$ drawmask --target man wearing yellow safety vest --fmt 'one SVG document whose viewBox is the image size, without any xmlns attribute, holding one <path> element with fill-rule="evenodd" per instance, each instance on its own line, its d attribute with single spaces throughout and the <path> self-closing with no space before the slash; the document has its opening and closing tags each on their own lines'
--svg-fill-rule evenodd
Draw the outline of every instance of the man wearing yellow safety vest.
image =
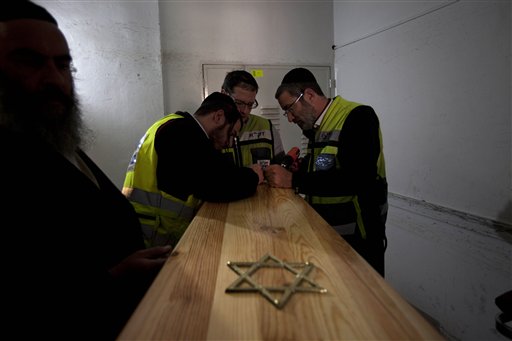
<svg viewBox="0 0 512 341">
<path fill-rule="evenodd" d="M 242 116 L 243 126 L 239 134 L 238 144 L 222 151 L 226 153 L 230 153 L 234 162 L 239 166 L 247 167 L 253 164 L 257 163 L 264 167 L 271 163 L 280 163 L 285 154 L 279 133 L 269 119 L 257 115 L 251 114 L 251 110 L 256 108 L 258 104 L 256 97 L 259 87 L 254 77 L 248 72 L 244 70 L 235 70 L 228 73 L 225 77 L 222 87 L 222 93 L 227 94 L 233 98 Z"/>
<path fill-rule="evenodd" d="M 175 245 L 182 235 L 203 201 L 222 202 L 237 200 L 253 195 L 259 183 L 263 182 L 263 174 L 260 166 L 256 165 L 246 168 L 237 167 L 223 156 L 220 150 L 231 145 L 232 140 L 238 133 L 241 127 L 241 116 L 232 98 L 215 91 L 205 99 L 197 111 L 192 115 L 186 112 L 177 112 L 161 118 L 150 127 L 140 141 L 130 161 L 124 183 L 123 192 L 134 206 L 142 225 L 147 245 Z"/>
<path fill-rule="evenodd" d="M 319 214 L 377 271 L 384 277 L 384 255 L 387 244 L 385 232 L 385 224 L 387 213 L 387 185 L 381 132 L 378 118 L 372 107 L 346 100 L 339 96 L 330 99 L 324 95 L 314 76 L 308 69 L 296 68 L 286 74 L 276 92 L 275 96 L 289 121 L 298 125 L 309 139 L 307 153 L 301 163 L 298 171 L 293 173 L 278 165 L 272 165 L 266 168 L 265 176 L 270 186 L 295 188 L 299 193 L 305 194 L 306 199 Z"/>
</svg>

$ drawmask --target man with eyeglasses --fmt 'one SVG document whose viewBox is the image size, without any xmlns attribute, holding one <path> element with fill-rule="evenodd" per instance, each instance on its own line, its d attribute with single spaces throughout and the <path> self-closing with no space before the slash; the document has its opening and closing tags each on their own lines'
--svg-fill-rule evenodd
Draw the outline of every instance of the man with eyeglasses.
<svg viewBox="0 0 512 341">
<path fill-rule="evenodd" d="M 130 161 L 122 191 L 134 206 L 142 226 L 146 245 L 151 246 L 164 245 L 177 243 L 193 218 L 203 201 L 220 202 L 233 201 L 252 196 L 263 179 L 262 169 L 258 164 L 248 168 L 237 167 L 220 154 L 220 150 L 230 146 L 234 137 L 238 135 L 241 125 L 241 116 L 232 98 L 219 92 L 214 92 L 205 99 L 195 113 L 178 112 L 164 116 L 152 125 L 141 139 Z"/>
<path fill-rule="evenodd" d="M 225 78 L 222 87 L 222 92 L 231 96 L 234 100 L 242 116 L 243 126 L 240 132 L 237 140 L 238 144 L 231 148 L 223 150 L 224 153 L 230 153 L 235 163 L 239 166 L 246 167 L 254 164 L 258 164 L 264 168 L 271 163 L 279 163 L 285 154 L 279 133 L 270 120 L 257 115 L 251 114 L 251 110 L 256 108 L 258 104 L 256 97 L 259 87 L 254 77 L 248 72 L 244 70 L 235 70 L 228 73 Z"/>
<path fill-rule="evenodd" d="M 298 171 L 293 173 L 278 165 L 271 165 L 265 169 L 265 176 L 269 184 L 274 187 L 295 188 L 297 192 L 304 194 L 309 204 L 377 271 L 384 277 L 384 255 L 387 244 L 385 232 L 385 224 L 387 213 L 387 186 L 382 139 L 379 120 L 374 110 L 369 106 L 346 100 L 339 96 L 328 98 L 324 95 L 314 76 L 308 69 L 296 68 L 286 74 L 276 92 L 275 96 L 289 121 L 298 125 L 309 139 L 307 151 Z"/>
</svg>

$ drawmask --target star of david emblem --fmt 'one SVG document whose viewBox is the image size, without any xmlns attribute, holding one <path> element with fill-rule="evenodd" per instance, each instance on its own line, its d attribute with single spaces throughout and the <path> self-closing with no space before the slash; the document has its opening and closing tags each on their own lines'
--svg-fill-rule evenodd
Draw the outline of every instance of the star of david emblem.
<svg viewBox="0 0 512 341">
<path fill-rule="evenodd" d="M 296 292 L 310 292 L 325 293 L 328 291 L 321 287 L 308 277 L 315 266 L 309 262 L 303 263 L 295 263 L 285 262 L 269 254 L 266 254 L 256 262 L 234 262 L 228 261 L 227 265 L 240 276 L 224 291 L 227 293 L 254 292 L 258 292 L 275 306 L 279 309 L 283 308 L 290 298 Z M 259 270 L 266 268 L 280 268 L 293 274 L 294 278 L 292 282 L 281 286 L 274 286 L 266 287 L 260 284 L 251 277 Z M 281 294 L 280 298 L 276 298 L 272 293 Z M 241 270 L 248 267 L 246 271 Z"/>
</svg>

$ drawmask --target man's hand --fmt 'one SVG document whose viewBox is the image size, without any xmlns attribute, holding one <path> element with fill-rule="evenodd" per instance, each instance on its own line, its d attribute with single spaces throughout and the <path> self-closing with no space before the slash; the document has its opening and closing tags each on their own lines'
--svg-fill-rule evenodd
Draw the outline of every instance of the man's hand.
<svg viewBox="0 0 512 341">
<path fill-rule="evenodd" d="M 303 160 L 303 158 L 297 158 L 292 164 L 289 169 L 292 173 L 299 171 L 301 164 Z"/>
<path fill-rule="evenodd" d="M 250 167 L 253 171 L 257 173 L 259 178 L 259 183 L 257 184 L 262 184 L 264 181 L 263 169 L 262 169 L 261 165 L 257 164 L 252 164 Z"/>
<path fill-rule="evenodd" d="M 276 164 L 273 164 L 266 167 L 265 172 L 265 177 L 269 185 L 273 187 L 286 188 L 292 188 L 292 172 L 288 171 L 288 170 L 281 166 Z"/>
<path fill-rule="evenodd" d="M 115 278 L 135 276 L 151 274 L 156 274 L 161 268 L 166 261 L 172 248 L 169 244 L 168 246 L 161 246 L 138 250 L 110 269 L 110 274 Z"/>
</svg>

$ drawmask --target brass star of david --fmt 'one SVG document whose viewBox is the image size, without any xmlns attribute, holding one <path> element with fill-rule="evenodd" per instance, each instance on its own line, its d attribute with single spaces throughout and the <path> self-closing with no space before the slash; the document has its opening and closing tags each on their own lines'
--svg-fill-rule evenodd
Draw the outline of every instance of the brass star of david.
<svg viewBox="0 0 512 341">
<path fill-rule="evenodd" d="M 262 295 L 276 307 L 280 309 L 285 305 L 293 293 L 298 292 L 312 292 L 325 293 L 328 291 L 321 287 L 308 277 L 309 273 L 313 270 L 314 265 L 310 263 L 296 263 L 284 262 L 269 254 L 265 254 L 261 259 L 256 262 L 234 262 L 228 261 L 227 265 L 240 276 L 224 291 L 228 293 L 243 292 L 258 292 Z M 293 273 L 295 277 L 291 284 L 275 287 L 265 287 L 261 285 L 251 277 L 255 272 L 263 268 L 281 268 Z M 281 299 L 275 298 L 270 292 L 275 292 L 282 293 Z M 249 268 L 244 272 L 241 268 Z M 246 284 L 250 285 L 247 287 L 241 287 Z"/>
</svg>

